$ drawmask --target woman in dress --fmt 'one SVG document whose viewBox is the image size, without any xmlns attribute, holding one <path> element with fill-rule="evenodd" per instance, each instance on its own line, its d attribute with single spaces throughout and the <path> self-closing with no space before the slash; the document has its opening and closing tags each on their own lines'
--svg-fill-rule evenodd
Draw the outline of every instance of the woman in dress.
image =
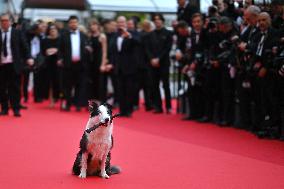
<svg viewBox="0 0 284 189">
<path fill-rule="evenodd" d="M 43 41 L 43 53 L 45 57 L 45 61 L 47 68 L 47 78 L 48 88 L 50 100 L 50 107 L 54 107 L 56 101 L 58 100 L 59 96 L 59 70 L 57 64 L 58 57 L 59 41 L 59 33 L 57 28 L 54 24 L 50 24 L 47 30 L 47 36 Z"/>
<path fill-rule="evenodd" d="M 107 72 L 111 69 L 113 68 L 107 64 L 107 39 L 105 34 L 101 32 L 101 26 L 97 20 L 96 19 L 92 19 L 89 24 L 90 36 L 90 47 L 89 51 L 91 54 L 91 59 L 89 68 L 90 74 L 90 78 L 91 80 L 89 88 L 89 99 L 94 99 L 100 102 L 103 98 L 101 92 L 104 86 L 101 85 L 101 77 L 102 73 Z"/>
</svg>

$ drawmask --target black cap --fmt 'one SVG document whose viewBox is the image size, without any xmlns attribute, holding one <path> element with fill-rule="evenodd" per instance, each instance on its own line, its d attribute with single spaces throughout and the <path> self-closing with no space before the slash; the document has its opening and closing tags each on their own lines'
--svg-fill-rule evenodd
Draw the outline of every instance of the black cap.
<svg viewBox="0 0 284 189">
<path fill-rule="evenodd" d="M 284 1 L 282 0 L 272 0 L 271 4 L 274 5 L 284 5 Z"/>
<path fill-rule="evenodd" d="M 210 23 L 217 23 L 215 24 L 219 23 L 219 19 L 216 17 L 210 17 L 209 20 Z"/>
<path fill-rule="evenodd" d="M 232 20 L 229 18 L 224 16 L 220 18 L 219 23 L 222 24 L 232 24 Z"/>
</svg>

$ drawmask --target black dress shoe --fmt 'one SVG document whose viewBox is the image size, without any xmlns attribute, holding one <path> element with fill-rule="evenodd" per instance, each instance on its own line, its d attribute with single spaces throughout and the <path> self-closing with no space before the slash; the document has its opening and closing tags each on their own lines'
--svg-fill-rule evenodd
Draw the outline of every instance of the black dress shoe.
<svg viewBox="0 0 284 189">
<path fill-rule="evenodd" d="M 153 107 L 146 107 L 145 109 L 146 111 L 150 111 L 153 110 Z"/>
<path fill-rule="evenodd" d="M 135 106 L 137 105 L 133 106 L 133 110 L 135 111 L 139 110 L 139 106 Z"/>
<path fill-rule="evenodd" d="M 80 107 L 76 107 L 76 112 L 80 112 L 81 110 L 81 108 Z M 69 107 L 69 109 L 70 109 L 70 108 Z"/>
<path fill-rule="evenodd" d="M 111 175 L 116 174 L 122 173 L 121 172 L 121 168 L 117 166 L 113 165 L 110 167 L 110 173 Z"/>
<path fill-rule="evenodd" d="M 28 107 L 21 104 L 20 105 L 20 109 L 28 109 Z"/>
<path fill-rule="evenodd" d="M 0 112 L 0 116 L 3 116 L 8 115 L 8 111 L 6 110 L 4 110 Z"/>
<path fill-rule="evenodd" d="M 219 126 L 222 127 L 226 127 L 230 126 L 230 123 L 226 121 L 223 121 L 219 123 Z"/>
<path fill-rule="evenodd" d="M 205 123 L 210 122 L 210 119 L 206 116 L 205 116 L 201 118 L 197 120 L 197 121 L 201 123 Z"/>
<path fill-rule="evenodd" d="M 17 117 L 21 117 L 21 115 L 19 111 L 17 110 L 14 111 L 14 116 Z"/>
<path fill-rule="evenodd" d="M 183 117 L 182 120 L 187 121 L 196 119 L 192 116 L 185 116 L 187 117 Z"/>
<path fill-rule="evenodd" d="M 163 110 L 161 109 L 156 109 L 152 112 L 155 114 L 159 114 L 163 113 Z"/>
<path fill-rule="evenodd" d="M 65 108 L 61 108 L 61 110 L 66 112 L 70 112 L 70 107 L 63 107 Z"/>
<path fill-rule="evenodd" d="M 120 118 L 121 117 L 125 117 L 129 118 L 133 115 L 130 113 L 119 113 Z"/>
<path fill-rule="evenodd" d="M 171 109 L 167 109 L 166 112 L 166 114 L 171 114 L 172 112 L 172 110 Z"/>
<path fill-rule="evenodd" d="M 35 103 L 39 103 L 43 102 L 43 99 L 42 98 L 38 98 L 34 100 Z"/>
</svg>

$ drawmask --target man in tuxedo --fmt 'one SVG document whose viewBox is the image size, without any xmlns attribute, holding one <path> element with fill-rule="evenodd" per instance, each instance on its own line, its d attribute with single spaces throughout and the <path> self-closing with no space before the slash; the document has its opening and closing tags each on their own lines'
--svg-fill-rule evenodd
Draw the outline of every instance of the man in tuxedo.
<svg viewBox="0 0 284 189">
<path fill-rule="evenodd" d="M 127 30 L 126 18 L 123 16 L 117 17 L 117 23 L 118 31 L 115 35 L 110 43 L 111 53 L 110 61 L 114 66 L 114 71 L 117 76 L 118 82 L 118 91 L 120 111 L 121 115 L 126 117 L 130 117 L 132 113 L 133 109 L 133 103 L 136 87 L 136 83 L 137 63 L 136 52 L 137 46 L 139 42 L 138 36 L 134 33 Z"/>
<path fill-rule="evenodd" d="M 255 111 L 256 121 L 253 128 L 260 136 L 265 135 L 270 133 L 269 128 L 277 126 L 279 117 L 278 116 L 278 104 L 276 91 L 275 75 L 274 66 L 272 61 L 273 57 L 273 49 L 277 46 L 278 42 L 278 33 L 271 26 L 271 19 L 270 15 L 266 12 L 261 12 L 258 17 L 258 23 L 259 31 L 254 37 L 250 46 L 250 51 L 254 53 L 253 56 L 253 71 L 255 79 L 253 85 L 253 97 L 255 101 Z"/>
<path fill-rule="evenodd" d="M 76 107 L 76 111 L 80 111 L 80 106 L 85 102 L 81 102 L 84 94 L 83 88 L 84 90 L 84 84 L 87 68 L 86 57 L 86 49 L 87 37 L 81 32 L 80 32 L 78 28 L 79 20 L 77 16 L 70 16 L 68 22 L 69 30 L 62 34 L 60 42 L 60 48 L 58 65 L 63 67 L 63 87 L 64 95 L 66 102 L 66 106 L 61 108 L 65 111 L 70 111 L 70 107 L 72 103 L 72 98 L 74 100 L 73 102 Z M 75 94 L 73 98 L 72 97 L 72 91 L 73 87 L 75 90 Z"/>
<path fill-rule="evenodd" d="M 15 117 L 21 117 L 20 110 L 20 74 L 24 66 L 23 61 L 27 61 L 27 64 L 31 66 L 35 63 L 32 61 L 28 45 L 24 37 L 20 31 L 14 28 L 12 28 L 11 23 L 10 16 L 7 14 L 2 14 L 0 18 L 1 18 L 1 26 L 0 37 L 1 35 L 0 46 L 1 57 L 0 62 L 0 99 L 2 108 L 1 109 L 1 115 L 8 115 L 9 103 L 10 102 Z"/>
<path fill-rule="evenodd" d="M 164 27 L 164 17 L 160 14 L 154 14 L 153 19 L 156 29 L 149 34 L 149 43 L 147 43 L 146 52 L 151 64 L 151 68 L 153 83 L 153 97 L 155 109 L 154 113 L 163 113 L 162 105 L 162 101 L 160 91 L 160 81 L 164 82 L 163 83 L 163 88 L 165 93 L 166 105 L 166 112 L 169 113 L 171 112 L 171 97 L 169 83 L 169 72 L 170 60 L 169 53 L 171 49 L 172 43 L 172 33 Z"/>
<path fill-rule="evenodd" d="M 191 25 L 191 19 L 192 15 L 199 12 L 198 7 L 194 6 L 191 4 L 190 4 L 189 0 L 177 0 L 178 5 L 177 16 L 177 20 L 179 21 L 183 21 L 187 22 L 190 27 Z"/>
<path fill-rule="evenodd" d="M 252 83 L 253 79 L 250 73 L 250 58 L 249 60 L 250 55 L 248 50 L 248 46 L 251 45 L 253 37 L 259 32 L 259 28 L 257 26 L 257 22 L 259 13 L 261 12 L 260 8 L 254 5 L 252 5 L 245 9 L 244 14 L 244 19 L 248 24 L 243 30 L 240 35 L 241 43 L 239 44 L 240 56 L 240 67 L 236 77 L 237 83 L 236 87 L 238 98 L 240 102 L 240 125 L 239 127 L 247 130 L 251 130 L 253 122 L 251 114 L 252 102 L 253 102 L 252 89 Z"/>
</svg>

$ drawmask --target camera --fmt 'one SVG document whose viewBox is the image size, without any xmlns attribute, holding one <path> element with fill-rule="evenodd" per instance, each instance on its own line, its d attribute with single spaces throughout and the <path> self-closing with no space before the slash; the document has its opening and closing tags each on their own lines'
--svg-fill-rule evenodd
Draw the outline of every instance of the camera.
<svg viewBox="0 0 284 189">
<path fill-rule="evenodd" d="M 124 33 L 124 29 L 122 28 L 118 28 L 118 30 L 117 30 L 120 35 Z"/>
</svg>

